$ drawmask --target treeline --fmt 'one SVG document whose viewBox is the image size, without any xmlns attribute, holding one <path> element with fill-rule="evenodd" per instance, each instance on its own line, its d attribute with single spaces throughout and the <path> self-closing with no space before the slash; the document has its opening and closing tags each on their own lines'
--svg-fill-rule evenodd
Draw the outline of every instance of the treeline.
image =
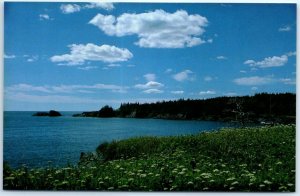
<svg viewBox="0 0 300 196">
<path fill-rule="evenodd" d="M 76 116 L 99 117 L 115 117 L 138 118 L 157 118 L 166 119 L 207 120 L 235 121 L 244 122 L 253 122 L 260 121 L 276 123 L 295 123 L 296 107 L 296 94 L 290 93 L 280 93 L 276 94 L 260 93 L 253 96 L 220 97 L 198 100 L 186 99 L 181 99 L 173 101 L 162 101 L 154 103 L 122 103 L 118 109 L 114 110 L 108 106 L 103 107 L 101 110 L 93 112 L 85 112 Z"/>
</svg>

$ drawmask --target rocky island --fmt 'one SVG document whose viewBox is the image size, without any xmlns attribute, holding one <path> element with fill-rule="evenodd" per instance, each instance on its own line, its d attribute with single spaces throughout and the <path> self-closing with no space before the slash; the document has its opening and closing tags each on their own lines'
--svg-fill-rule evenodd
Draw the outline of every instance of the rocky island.
<svg viewBox="0 0 300 196">
<path fill-rule="evenodd" d="M 62 116 L 60 113 L 54 110 L 50 110 L 49 112 L 37 112 L 32 115 L 35 116 L 44 116 L 55 117 Z"/>
</svg>

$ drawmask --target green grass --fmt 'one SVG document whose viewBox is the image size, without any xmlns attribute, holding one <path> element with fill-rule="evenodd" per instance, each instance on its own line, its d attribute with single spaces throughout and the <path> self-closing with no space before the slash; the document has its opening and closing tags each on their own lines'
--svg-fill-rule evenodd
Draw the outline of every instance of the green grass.
<svg viewBox="0 0 300 196">
<path fill-rule="evenodd" d="M 202 133 L 196 135 L 164 137 L 142 137 L 102 144 L 97 149 L 97 154 L 91 154 L 83 159 L 78 165 L 60 168 L 49 167 L 37 169 L 28 169 L 24 167 L 17 169 L 11 169 L 8 165 L 4 164 L 4 189 L 55 190 L 90 190 L 127 191 L 282 191 L 295 191 L 295 126 L 291 125 L 281 126 L 256 128 L 224 129 L 218 132 Z"/>
</svg>

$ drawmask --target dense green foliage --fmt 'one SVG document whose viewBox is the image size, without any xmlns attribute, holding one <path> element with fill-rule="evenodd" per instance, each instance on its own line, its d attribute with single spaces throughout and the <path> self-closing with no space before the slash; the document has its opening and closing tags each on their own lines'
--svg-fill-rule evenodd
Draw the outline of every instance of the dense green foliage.
<svg viewBox="0 0 300 196">
<path fill-rule="evenodd" d="M 175 101 L 165 101 L 154 103 L 144 103 L 146 104 L 132 103 L 122 104 L 117 111 L 117 115 L 124 117 L 150 118 L 187 119 L 219 120 L 234 120 L 257 121 L 260 117 L 265 120 L 278 121 L 284 124 L 286 120 L 291 122 L 295 120 L 294 118 L 289 119 L 289 117 L 294 117 L 296 113 L 296 95 L 291 93 L 277 94 L 260 93 L 253 96 L 231 97 L 220 97 L 202 100 L 192 100 L 188 99 L 186 100 L 182 99 Z"/>
<path fill-rule="evenodd" d="M 291 123 L 295 123 L 296 105 L 296 95 L 291 93 L 269 94 L 263 93 L 252 96 L 230 97 L 219 97 L 202 100 L 192 100 L 188 99 L 186 100 L 182 99 L 174 101 L 165 101 L 153 103 L 146 103 L 142 104 L 138 103 L 124 103 L 115 111 L 110 110 L 109 114 L 110 115 L 102 115 L 106 117 L 111 117 L 115 116 L 120 117 L 143 118 L 181 119 L 217 120 L 225 121 L 252 122 L 256 122 L 269 121 L 273 123 L 287 124 Z M 100 117 L 101 110 L 107 109 L 108 106 L 104 106 L 100 111 L 92 112 L 85 112 L 81 114 L 74 115 L 74 116 L 95 117 Z"/>
<path fill-rule="evenodd" d="M 101 144 L 97 149 L 97 153 L 85 155 L 77 166 L 70 166 L 62 168 L 56 168 L 50 167 L 38 169 L 29 169 L 25 167 L 18 169 L 11 169 L 8 165 L 4 164 L 4 189 L 14 189 L 61 190 L 105 190 L 118 191 L 122 190 L 129 191 L 295 191 L 295 125 L 290 125 L 281 126 L 254 128 L 226 129 L 216 132 L 208 132 L 195 135 L 162 137 L 143 137 Z"/>
</svg>

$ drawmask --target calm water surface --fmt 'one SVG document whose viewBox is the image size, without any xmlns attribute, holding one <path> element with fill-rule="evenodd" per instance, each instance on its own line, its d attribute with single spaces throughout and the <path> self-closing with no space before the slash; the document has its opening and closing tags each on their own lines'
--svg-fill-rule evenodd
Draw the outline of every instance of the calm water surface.
<svg viewBox="0 0 300 196">
<path fill-rule="evenodd" d="M 223 122 L 199 121 L 167 120 L 153 119 L 138 119 L 116 118 L 95 118 L 71 117 L 75 112 L 62 112 L 63 117 L 35 117 L 31 115 L 35 112 L 4 112 L 4 160 L 14 167 L 18 167 L 24 164 L 30 167 L 40 167 L 48 165 L 48 161 L 52 161 L 52 165 L 65 165 L 68 163 L 75 164 L 79 161 L 80 152 L 93 152 L 99 144 L 106 141 L 119 140 L 139 136 L 163 136 L 178 135 L 195 134 L 204 131 L 215 130 L 224 127 L 234 126 Z"/>
</svg>

